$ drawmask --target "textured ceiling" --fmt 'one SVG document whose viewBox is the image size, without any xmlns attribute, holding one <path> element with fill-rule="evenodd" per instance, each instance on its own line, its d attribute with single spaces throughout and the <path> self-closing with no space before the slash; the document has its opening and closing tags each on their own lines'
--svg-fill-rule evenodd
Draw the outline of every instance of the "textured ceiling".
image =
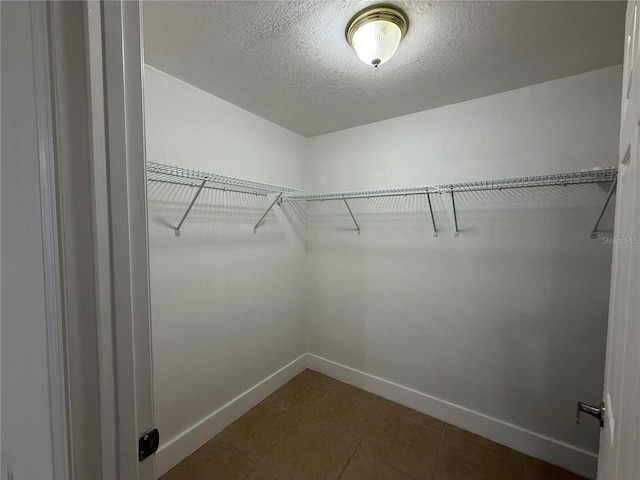
<svg viewBox="0 0 640 480">
<path fill-rule="evenodd" d="M 312 136 L 488 95 L 622 63 L 625 2 L 564 1 L 430 2 L 394 2 L 408 14 L 410 27 L 394 58 L 375 70 L 361 62 L 343 37 L 346 24 L 354 13 L 376 1 L 283 1 L 143 2 L 145 49 L 146 63 L 273 122 L 306 136 Z"/>
</svg>

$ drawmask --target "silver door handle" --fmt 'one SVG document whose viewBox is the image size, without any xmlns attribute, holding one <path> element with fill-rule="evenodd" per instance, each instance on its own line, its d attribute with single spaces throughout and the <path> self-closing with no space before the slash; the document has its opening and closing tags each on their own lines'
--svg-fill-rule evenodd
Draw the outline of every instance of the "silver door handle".
<svg viewBox="0 0 640 480">
<path fill-rule="evenodd" d="M 605 414 L 605 405 L 603 401 L 599 407 L 586 404 L 582 402 L 578 401 L 577 403 L 576 418 L 576 423 L 580 425 L 580 416 L 581 412 L 586 413 L 598 419 L 600 424 L 600 428 L 604 426 Z"/>
</svg>

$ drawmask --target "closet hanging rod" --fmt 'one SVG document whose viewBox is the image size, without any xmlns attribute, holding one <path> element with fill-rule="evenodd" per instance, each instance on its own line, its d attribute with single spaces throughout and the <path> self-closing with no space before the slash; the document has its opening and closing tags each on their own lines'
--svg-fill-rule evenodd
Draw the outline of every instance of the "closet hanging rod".
<svg viewBox="0 0 640 480">
<path fill-rule="evenodd" d="M 205 184 L 202 188 L 204 190 L 214 190 L 232 193 L 237 193 L 260 196 L 266 196 L 269 194 L 266 192 L 257 192 L 234 188 L 235 187 L 222 186 L 206 185 L 206 179 Z M 199 189 L 202 182 L 183 182 L 166 180 L 156 179 L 148 179 L 149 182 L 159 183 L 173 185 L 194 187 Z"/>
<path fill-rule="evenodd" d="M 490 190 L 496 190 L 551 186 L 561 186 L 607 182 L 613 182 L 617 175 L 617 167 L 607 167 L 602 169 L 556 174 L 552 174 L 491 180 L 418 187 L 326 193 L 316 194 L 302 194 L 283 197 L 282 201 L 317 201 L 365 198 L 422 195 L 436 193 L 454 193 Z"/>
<path fill-rule="evenodd" d="M 260 182 L 251 181 L 233 177 L 225 176 L 197 170 L 170 165 L 149 162 L 146 166 L 147 176 L 147 180 L 151 182 L 158 182 L 189 186 L 199 186 L 204 180 L 205 184 L 203 188 L 209 188 L 228 191 L 232 191 L 240 193 L 249 193 L 265 195 L 271 193 L 279 193 L 296 194 L 304 191 L 294 188 Z"/>
</svg>

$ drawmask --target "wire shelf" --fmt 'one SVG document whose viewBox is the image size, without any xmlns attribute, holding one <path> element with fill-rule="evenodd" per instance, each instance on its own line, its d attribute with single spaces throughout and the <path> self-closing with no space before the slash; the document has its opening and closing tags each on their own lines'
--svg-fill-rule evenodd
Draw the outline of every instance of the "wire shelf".
<svg viewBox="0 0 640 480">
<path fill-rule="evenodd" d="M 165 164 L 147 163 L 147 181 L 152 182 L 159 182 L 193 187 L 197 187 L 193 196 L 182 218 L 174 229 L 176 236 L 181 236 L 180 230 L 202 190 L 206 188 L 259 195 L 278 194 L 253 228 L 254 233 L 274 206 L 283 202 L 306 201 L 343 200 L 359 234 L 360 228 L 347 200 L 349 199 L 417 195 L 427 195 L 434 236 L 438 235 L 430 194 L 450 193 L 455 225 L 454 236 L 459 237 L 458 223 L 454 193 L 552 186 L 564 186 L 582 184 L 590 184 L 607 182 L 611 183 L 606 202 L 591 233 L 592 238 L 597 238 L 598 226 L 616 187 L 618 171 L 616 167 L 611 167 L 575 172 L 500 179 L 417 187 L 311 194 L 306 194 L 303 190 L 219 175 Z"/>
<path fill-rule="evenodd" d="M 473 182 L 448 184 L 437 186 L 444 192 L 467 192 L 487 190 L 495 190 L 550 186 L 563 186 L 579 184 L 585 184 L 605 182 L 611 182 L 615 180 L 617 176 L 617 168 L 612 166 L 601 169 L 573 172 L 567 173 L 542 175 Z"/>
<path fill-rule="evenodd" d="M 556 174 L 552 174 L 480 181 L 461 183 L 443 184 L 431 186 L 341 192 L 314 194 L 300 194 L 283 197 L 283 201 L 316 201 L 398 196 L 417 195 L 454 192 L 455 193 L 479 191 L 552 186 L 560 186 L 608 182 L 613 182 L 617 176 L 617 167 L 607 167 L 602 169 Z"/>
<path fill-rule="evenodd" d="M 283 186 L 252 181 L 205 172 L 171 165 L 155 163 L 147 163 L 146 169 L 147 173 L 147 181 L 164 183 L 194 187 L 199 187 L 204 183 L 203 188 L 260 195 L 265 195 L 273 193 L 277 193 L 298 194 L 303 190 Z"/>
</svg>

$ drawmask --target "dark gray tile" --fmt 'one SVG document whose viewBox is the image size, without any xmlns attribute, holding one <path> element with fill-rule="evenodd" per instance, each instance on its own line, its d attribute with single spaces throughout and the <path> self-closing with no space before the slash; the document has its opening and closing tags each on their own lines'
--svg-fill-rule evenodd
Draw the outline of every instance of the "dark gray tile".
<svg viewBox="0 0 640 480">
<path fill-rule="evenodd" d="M 335 422 L 354 433 L 359 437 L 363 435 L 377 416 L 381 408 L 379 403 L 372 399 L 370 395 L 357 389 L 346 390 L 342 389 L 336 389 L 327 393 L 320 402 L 313 407 L 308 413 L 307 417 L 318 422 L 329 423 Z"/>
<path fill-rule="evenodd" d="M 524 456 L 523 480 L 587 480 L 583 477 L 543 461 L 528 456 Z"/>
<path fill-rule="evenodd" d="M 294 426 L 302 419 L 296 411 L 289 410 L 271 402 L 261 402 L 219 434 L 220 438 L 232 444 L 254 461 L 261 461 L 283 437 Z"/>
<path fill-rule="evenodd" d="M 445 429 L 443 444 L 437 459 L 433 480 L 522 480 L 523 455 L 520 453 L 474 434 L 452 426 L 447 425 Z"/>
<path fill-rule="evenodd" d="M 370 456 L 367 450 L 359 447 L 349 462 L 339 480 L 412 480 L 407 476 L 376 458 Z"/>
<path fill-rule="evenodd" d="M 306 370 L 297 376 L 163 476 L 160 480 L 317 480 L 519 480 L 582 480 L 579 476 L 428 416 L 310 370 Z"/>
<path fill-rule="evenodd" d="M 430 479 L 433 473 L 439 449 L 444 436 L 438 432 L 388 410 L 383 410 L 374 422 L 364 438 L 361 445 L 365 453 L 368 457 L 376 459 L 392 467 L 413 479 L 418 480 Z"/>
<path fill-rule="evenodd" d="M 254 463 L 234 446 L 217 437 L 211 440 L 164 475 L 160 480 L 244 480 L 254 468 Z"/>
<path fill-rule="evenodd" d="M 308 412 L 314 406 L 330 391 L 336 387 L 339 382 L 316 372 L 309 370 L 305 370 L 271 395 L 265 400 L 301 414 Z"/>
<path fill-rule="evenodd" d="M 358 444 L 358 438 L 355 433 L 335 422 L 324 422 L 307 419 L 298 424 L 285 439 L 278 443 L 274 449 L 265 460 L 272 472 L 279 478 L 283 480 L 294 480 L 298 479 L 313 480 L 334 480 L 338 478 L 347 464 Z"/>
</svg>

